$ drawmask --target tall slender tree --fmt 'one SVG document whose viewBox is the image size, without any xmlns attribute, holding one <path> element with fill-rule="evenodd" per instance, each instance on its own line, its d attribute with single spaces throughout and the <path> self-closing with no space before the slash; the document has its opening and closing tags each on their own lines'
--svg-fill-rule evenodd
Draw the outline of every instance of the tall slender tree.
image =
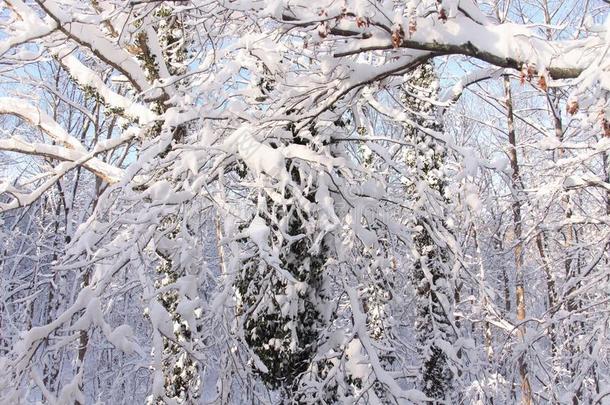
<svg viewBox="0 0 610 405">
<path fill-rule="evenodd" d="M 413 145 L 406 154 L 405 159 L 411 173 L 408 186 L 405 191 L 414 203 L 413 267 L 410 271 L 413 285 L 416 290 L 417 304 L 416 330 L 421 364 L 421 373 L 419 379 L 420 389 L 431 399 L 437 401 L 452 401 L 453 381 L 456 368 L 450 364 L 453 355 L 446 350 L 456 339 L 453 314 L 455 287 L 452 280 L 452 270 L 454 263 L 455 245 L 451 246 L 451 234 L 444 219 L 448 213 L 448 201 L 445 195 L 445 168 L 446 150 L 443 144 L 425 132 L 426 128 L 440 133 L 443 129 L 434 103 L 438 90 L 438 84 L 432 63 L 425 63 L 410 73 L 404 87 L 404 104 L 416 125 L 405 127 L 405 139 Z"/>
<path fill-rule="evenodd" d="M 315 228 L 314 211 L 307 207 L 315 204 L 316 174 L 305 162 L 287 159 L 285 168 L 279 168 L 274 174 L 281 178 L 285 174 L 288 184 L 274 184 L 281 189 L 278 194 L 269 193 L 263 188 L 253 195 L 254 213 L 249 223 L 243 225 L 240 239 L 243 251 L 237 262 L 235 286 L 237 297 L 237 314 L 240 326 L 239 333 L 256 358 L 253 368 L 270 388 L 280 390 L 284 399 L 288 401 L 298 397 L 294 394 L 298 389 L 301 375 L 311 366 L 318 347 L 322 342 L 322 332 L 326 325 L 324 310 L 327 300 L 325 293 L 325 268 L 331 254 L 322 231 Z M 305 145 L 307 141 L 287 127 L 295 143 Z M 249 176 L 246 169 L 241 176 Z M 258 153 L 254 150 L 245 153 Z"/>
</svg>

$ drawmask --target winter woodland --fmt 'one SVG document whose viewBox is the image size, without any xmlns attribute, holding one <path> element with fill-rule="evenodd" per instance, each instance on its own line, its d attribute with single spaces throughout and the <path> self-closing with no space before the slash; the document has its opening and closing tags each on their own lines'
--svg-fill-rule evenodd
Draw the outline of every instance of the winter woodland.
<svg viewBox="0 0 610 405">
<path fill-rule="evenodd" d="M 0 5 L 0 404 L 610 404 L 610 0 L 1 0 Z"/>
</svg>

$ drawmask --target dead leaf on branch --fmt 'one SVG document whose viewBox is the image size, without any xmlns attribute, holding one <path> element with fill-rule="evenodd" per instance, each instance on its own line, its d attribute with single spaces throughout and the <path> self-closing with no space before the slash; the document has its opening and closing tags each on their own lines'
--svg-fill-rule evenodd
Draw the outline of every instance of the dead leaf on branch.
<svg viewBox="0 0 610 405">
<path fill-rule="evenodd" d="M 566 111 L 569 115 L 573 115 L 578 111 L 579 107 L 579 105 L 577 101 L 572 99 L 573 100 L 569 100 L 566 106 Z"/>
<path fill-rule="evenodd" d="M 392 37 L 391 35 L 392 40 L 392 44 L 394 48 L 397 48 L 401 46 L 403 42 L 405 35 L 405 33 L 403 28 L 401 24 L 399 24 L 396 29 L 392 32 Z"/>
</svg>

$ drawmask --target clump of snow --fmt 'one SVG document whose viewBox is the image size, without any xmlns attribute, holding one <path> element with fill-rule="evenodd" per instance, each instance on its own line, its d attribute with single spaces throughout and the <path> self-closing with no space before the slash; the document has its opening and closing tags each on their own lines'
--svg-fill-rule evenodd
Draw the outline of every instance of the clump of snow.
<svg viewBox="0 0 610 405">
<path fill-rule="evenodd" d="M 237 152 L 246 165 L 257 175 L 265 174 L 279 180 L 281 187 L 289 183 L 290 177 L 285 168 L 285 160 L 281 150 L 273 148 L 257 140 L 252 133 L 253 129 L 246 124 L 235 131 L 222 145 L 222 149 L 228 153 L 233 153 Z"/>
<path fill-rule="evenodd" d="M 152 325 L 161 332 L 164 336 L 173 336 L 173 325 L 172 320 L 170 315 L 167 311 L 159 302 L 155 300 L 150 305 L 148 313 L 151 320 Z"/>
<path fill-rule="evenodd" d="M 132 353 L 135 349 L 135 344 L 131 340 L 134 336 L 132 328 L 128 325 L 123 324 L 119 326 L 112 331 L 107 337 L 110 342 L 116 347 L 124 352 L 128 354 Z"/>
<path fill-rule="evenodd" d="M 544 150 L 553 150 L 557 148 L 561 147 L 561 142 L 554 136 L 546 136 L 538 142 L 539 149 L 540 148 Z"/>
<path fill-rule="evenodd" d="M 268 239 L 270 232 L 270 230 L 263 219 L 260 216 L 256 215 L 251 222 L 248 228 L 247 227 L 247 232 L 251 240 L 259 246 L 259 247 L 268 246 Z"/>
</svg>

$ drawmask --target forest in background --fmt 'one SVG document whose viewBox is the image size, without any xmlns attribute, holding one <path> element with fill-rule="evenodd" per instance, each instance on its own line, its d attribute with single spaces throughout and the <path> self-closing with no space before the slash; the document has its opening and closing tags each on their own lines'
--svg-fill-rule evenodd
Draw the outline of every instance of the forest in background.
<svg viewBox="0 0 610 405">
<path fill-rule="evenodd" d="M 598 0 L 5 0 L 0 3 L 0 403 L 5 404 L 573 404 L 610 404 L 610 1 Z"/>
</svg>

